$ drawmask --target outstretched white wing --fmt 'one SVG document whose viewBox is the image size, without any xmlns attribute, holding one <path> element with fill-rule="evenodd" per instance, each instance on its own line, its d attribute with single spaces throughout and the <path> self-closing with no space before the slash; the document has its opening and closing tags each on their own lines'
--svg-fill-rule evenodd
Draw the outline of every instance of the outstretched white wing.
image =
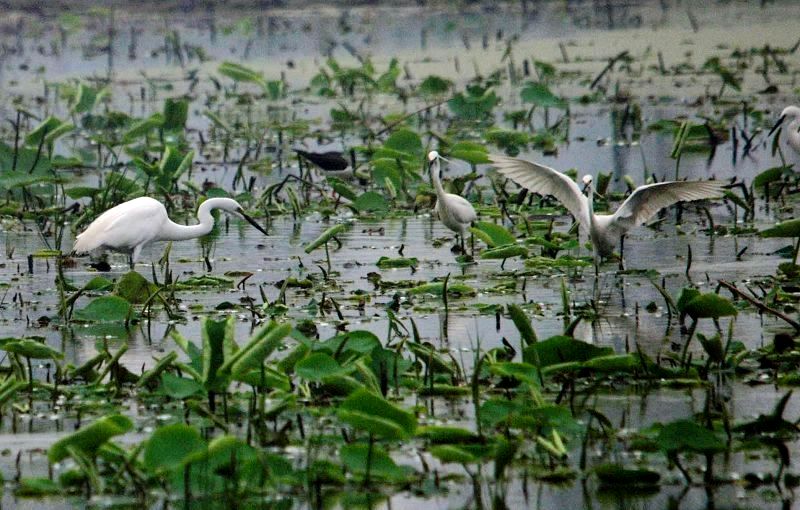
<svg viewBox="0 0 800 510">
<path fill-rule="evenodd" d="M 717 198 L 721 197 L 724 190 L 725 182 L 711 180 L 709 181 L 676 181 L 657 183 L 642 186 L 636 189 L 618 209 L 614 214 L 611 221 L 612 224 L 626 230 L 646 222 L 661 210 L 678 202 Z"/>
<path fill-rule="evenodd" d="M 489 155 L 489 159 L 501 174 L 530 191 L 542 195 L 551 195 L 561 202 L 566 209 L 571 213 L 587 232 L 589 228 L 589 212 L 587 199 L 582 193 L 577 184 L 569 177 L 551 168 L 535 163 L 516 158 L 496 155 Z"/>
</svg>

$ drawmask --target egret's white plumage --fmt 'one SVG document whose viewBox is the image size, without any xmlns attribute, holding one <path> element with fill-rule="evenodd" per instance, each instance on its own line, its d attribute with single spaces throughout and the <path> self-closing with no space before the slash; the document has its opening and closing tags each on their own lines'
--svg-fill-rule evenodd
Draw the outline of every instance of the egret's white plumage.
<svg viewBox="0 0 800 510">
<path fill-rule="evenodd" d="M 437 151 L 431 151 L 428 155 L 430 166 L 431 179 L 437 196 L 437 201 L 434 208 L 434 213 L 445 226 L 460 236 L 462 251 L 464 246 L 464 237 L 466 230 L 472 222 L 477 219 L 477 215 L 472 205 L 469 201 L 458 195 L 445 192 L 440 179 L 440 162 L 441 158 Z"/>
<path fill-rule="evenodd" d="M 612 255 L 616 242 L 632 228 L 646 222 L 661 210 L 678 202 L 717 198 L 722 195 L 725 183 L 721 181 L 676 181 L 656 183 L 638 187 L 622 204 L 614 214 L 594 214 L 592 178 L 588 175 L 582 179 L 589 198 L 583 194 L 576 183 L 569 177 L 549 167 L 516 158 L 494 155 L 488 156 L 500 173 L 530 191 L 542 195 L 551 195 L 558 199 L 580 224 L 584 232 L 588 233 L 592 240 L 596 261 Z"/>
<path fill-rule="evenodd" d="M 768 133 L 771 136 L 773 132 L 787 120 L 790 120 L 786 127 L 782 132 L 788 145 L 796 152 L 800 154 L 800 107 L 794 106 L 788 106 L 782 111 L 778 120 Z"/>
<path fill-rule="evenodd" d="M 76 238 L 73 250 L 77 255 L 100 249 L 107 249 L 131 253 L 131 263 L 136 262 L 143 247 L 149 243 L 157 241 L 173 241 L 192 239 L 208 234 L 213 229 L 214 219 L 210 212 L 214 209 L 219 209 L 240 215 L 260 231 L 266 235 L 266 231 L 251 218 L 245 214 L 241 205 L 233 199 L 225 198 L 212 198 L 204 201 L 197 210 L 198 225 L 181 225 L 171 221 L 163 204 L 153 198 L 141 197 L 120 204 L 104 212 L 96 219 L 80 234 Z"/>
</svg>

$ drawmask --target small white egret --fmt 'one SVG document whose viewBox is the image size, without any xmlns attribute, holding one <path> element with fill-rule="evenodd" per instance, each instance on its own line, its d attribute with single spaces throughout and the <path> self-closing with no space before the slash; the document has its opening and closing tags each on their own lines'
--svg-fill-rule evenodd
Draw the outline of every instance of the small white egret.
<svg viewBox="0 0 800 510">
<path fill-rule="evenodd" d="M 213 198 L 205 200 L 197 210 L 198 225 L 181 225 L 171 221 L 163 204 L 153 198 L 141 197 L 120 204 L 104 212 L 76 237 L 73 250 L 77 254 L 87 253 L 98 249 L 107 249 L 129 253 L 132 269 L 144 246 L 154 241 L 176 241 L 197 238 L 208 234 L 214 226 L 214 219 L 210 212 L 214 209 L 219 209 L 239 215 L 264 234 L 269 235 L 257 222 L 245 213 L 241 205 L 233 199 L 225 198 Z"/>
<path fill-rule="evenodd" d="M 434 208 L 434 213 L 444 225 L 457 234 L 460 238 L 461 249 L 463 254 L 466 254 L 464 243 L 465 241 L 465 233 L 470 224 L 478 218 L 475 210 L 469 201 L 458 195 L 445 192 L 440 179 L 440 163 L 441 157 L 436 150 L 428 153 L 428 159 L 430 163 L 430 170 L 431 178 L 437 197 L 437 201 Z"/>
<path fill-rule="evenodd" d="M 494 155 L 488 157 L 500 173 L 530 191 L 542 195 L 551 195 L 560 201 L 580 224 L 583 230 L 589 234 L 593 245 L 596 273 L 601 259 L 612 256 L 616 241 L 620 239 L 620 270 L 622 265 L 624 235 L 631 229 L 646 222 L 662 209 L 682 201 L 690 201 L 721 197 L 725 183 L 721 181 L 677 181 L 663 182 L 640 186 L 622 203 L 614 214 L 594 214 L 593 199 L 594 192 L 591 175 L 583 176 L 585 196 L 574 181 L 567 176 L 551 168 L 535 163 L 515 158 Z"/>
<path fill-rule="evenodd" d="M 789 123 L 782 132 L 785 136 L 788 144 L 795 152 L 800 153 L 800 107 L 794 106 L 787 106 L 781 113 L 779 118 L 769 132 L 767 136 L 771 136 L 788 118 Z"/>
</svg>

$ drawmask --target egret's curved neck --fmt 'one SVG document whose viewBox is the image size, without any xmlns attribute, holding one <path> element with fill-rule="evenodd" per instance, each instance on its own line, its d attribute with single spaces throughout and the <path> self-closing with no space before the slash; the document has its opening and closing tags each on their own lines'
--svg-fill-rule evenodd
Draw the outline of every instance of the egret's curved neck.
<svg viewBox="0 0 800 510">
<path fill-rule="evenodd" d="M 590 183 L 588 187 L 588 194 L 587 199 L 588 211 L 589 219 L 590 223 L 594 223 L 594 215 L 593 202 L 594 190 L 593 183 Z"/>
<path fill-rule="evenodd" d="M 786 134 L 789 145 L 793 147 L 795 150 L 800 151 L 800 132 L 797 131 L 800 129 L 800 116 L 793 116 L 791 120 L 786 127 Z"/>
<path fill-rule="evenodd" d="M 440 171 L 440 161 L 437 157 L 434 162 L 432 162 L 430 169 L 432 182 L 436 192 L 439 197 L 444 196 L 445 192 L 441 183 L 439 175 Z"/>
<path fill-rule="evenodd" d="M 213 199 L 204 202 L 199 206 L 197 214 L 198 224 L 194 225 L 184 225 L 178 224 L 168 219 L 166 224 L 163 229 L 161 236 L 161 240 L 171 240 L 178 241 L 192 239 L 206 235 L 213 229 L 214 221 L 211 211 L 214 207 Z"/>
</svg>

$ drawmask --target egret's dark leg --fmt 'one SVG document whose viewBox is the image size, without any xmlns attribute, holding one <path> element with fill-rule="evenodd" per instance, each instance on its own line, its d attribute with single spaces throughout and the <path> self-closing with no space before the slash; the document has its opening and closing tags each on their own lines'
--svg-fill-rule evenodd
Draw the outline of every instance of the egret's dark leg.
<svg viewBox="0 0 800 510">
<path fill-rule="evenodd" d="M 462 255 L 466 255 L 467 253 L 465 247 L 465 237 L 463 233 L 462 232 L 459 236 L 460 243 Z"/>
<path fill-rule="evenodd" d="M 620 271 L 624 270 L 624 242 L 625 236 L 623 235 L 621 236 L 620 237 L 620 251 L 619 266 L 618 266 Z"/>
<path fill-rule="evenodd" d="M 594 257 L 595 281 L 599 276 L 599 265 L 601 261 L 600 256 L 596 254 Z"/>
<path fill-rule="evenodd" d="M 135 246 L 129 255 L 129 262 L 131 270 L 135 269 L 134 268 L 134 261 L 139 259 L 139 257 L 144 245 L 142 244 L 138 244 L 140 245 Z"/>
<path fill-rule="evenodd" d="M 133 270 L 135 266 L 133 259 L 133 253 L 129 253 L 129 266 L 131 270 Z"/>
</svg>

